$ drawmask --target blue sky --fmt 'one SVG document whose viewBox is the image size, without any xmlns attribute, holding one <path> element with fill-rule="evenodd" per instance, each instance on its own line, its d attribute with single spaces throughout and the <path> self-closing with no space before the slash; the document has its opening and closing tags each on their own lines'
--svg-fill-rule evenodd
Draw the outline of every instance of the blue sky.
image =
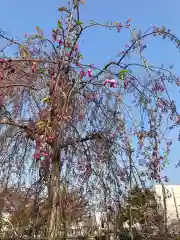
<svg viewBox="0 0 180 240">
<path fill-rule="evenodd" d="M 86 4 L 81 7 L 81 17 L 82 21 L 87 23 L 91 20 L 95 20 L 99 22 L 103 22 L 108 20 L 124 22 L 131 16 L 133 20 L 133 26 L 139 29 L 144 30 L 154 25 L 165 26 L 170 29 L 180 37 L 180 27 L 178 23 L 179 18 L 180 0 L 157 0 L 146 1 L 139 0 L 133 1 L 109 0 L 86 0 Z M 66 0 L 33 0 L 29 1 L 17 0 L 1 0 L 0 28 L 1 28 L 10 34 L 10 35 L 23 38 L 24 33 L 34 33 L 36 24 L 43 29 L 48 36 L 52 28 L 56 26 L 59 14 L 57 10 Z M 93 63 L 99 66 L 103 66 L 108 61 L 116 57 L 119 52 L 123 50 L 124 46 L 127 42 L 129 34 L 126 30 L 122 34 L 118 34 L 112 31 L 110 32 L 105 29 L 96 28 L 96 29 L 87 31 L 83 36 L 81 43 L 81 49 L 85 57 L 86 63 Z M 159 65 L 162 63 L 166 66 L 174 63 L 176 73 L 180 74 L 180 54 L 176 48 L 172 43 L 152 38 L 147 40 L 148 48 L 146 52 L 146 56 L 150 64 Z M 170 178 L 170 182 L 174 184 L 180 184 L 179 173 L 180 169 L 175 169 L 174 166 L 179 159 L 180 161 L 178 149 L 180 145 L 176 140 L 173 150 L 170 166 L 167 168 L 166 173 Z M 175 100 L 178 100 L 177 94 L 175 94 Z M 174 94 L 172 90 L 171 94 Z"/>
</svg>

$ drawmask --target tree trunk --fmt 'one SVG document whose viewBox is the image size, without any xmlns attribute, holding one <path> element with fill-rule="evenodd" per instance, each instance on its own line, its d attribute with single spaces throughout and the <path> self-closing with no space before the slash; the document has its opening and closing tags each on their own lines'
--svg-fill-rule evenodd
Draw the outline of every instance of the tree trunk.
<svg viewBox="0 0 180 240">
<path fill-rule="evenodd" d="M 162 188 L 163 198 L 164 212 L 164 222 L 165 234 L 167 237 L 168 231 L 168 230 L 167 223 L 168 225 L 167 220 L 167 208 L 166 197 L 166 193 L 164 185 L 162 183 Z"/>
<path fill-rule="evenodd" d="M 67 228 L 65 220 L 63 220 L 63 238 L 64 240 L 67 239 Z"/>
<path fill-rule="evenodd" d="M 52 160 L 52 170 L 50 183 L 49 190 L 50 208 L 49 220 L 48 229 L 48 240 L 55 240 L 59 238 L 60 236 L 60 225 L 61 227 L 60 218 L 59 200 L 60 186 L 60 180 L 59 182 L 60 174 L 60 152 L 58 152 L 54 158 Z"/>
<path fill-rule="evenodd" d="M 64 240 L 67 239 L 67 225 L 66 212 L 64 208 L 64 205 L 63 207 L 61 203 L 61 207 L 62 219 L 63 233 L 63 238 Z M 64 203 L 64 198 L 63 201 Z"/>
</svg>

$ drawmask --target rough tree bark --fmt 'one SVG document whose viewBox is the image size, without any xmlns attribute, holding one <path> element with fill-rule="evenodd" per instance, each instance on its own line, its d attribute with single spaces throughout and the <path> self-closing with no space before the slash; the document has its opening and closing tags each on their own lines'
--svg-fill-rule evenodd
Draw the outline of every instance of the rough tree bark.
<svg viewBox="0 0 180 240">
<path fill-rule="evenodd" d="M 48 240 L 55 240 L 59 238 L 60 234 L 60 213 L 59 204 L 60 186 L 60 150 L 58 150 L 56 154 L 54 156 L 52 160 L 52 168 L 50 184 L 49 188 L 50 196 L 50 214 L 48 226 Z"/>
</svg>

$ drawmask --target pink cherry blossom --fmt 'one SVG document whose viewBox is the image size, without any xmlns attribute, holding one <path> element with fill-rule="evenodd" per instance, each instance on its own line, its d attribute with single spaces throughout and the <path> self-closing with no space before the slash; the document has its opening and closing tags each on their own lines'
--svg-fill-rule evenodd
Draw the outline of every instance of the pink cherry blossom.
<svg viewBox="0 0 180 240">
<path fill-rule="evenodd" d="M 103 86 L 104 86 L 108 83 L 111 85 L 109 86 L 115 88 L 116 86 L 116 80 L 114 79 L 107 79 L 103 82 Z"/>
</svg>

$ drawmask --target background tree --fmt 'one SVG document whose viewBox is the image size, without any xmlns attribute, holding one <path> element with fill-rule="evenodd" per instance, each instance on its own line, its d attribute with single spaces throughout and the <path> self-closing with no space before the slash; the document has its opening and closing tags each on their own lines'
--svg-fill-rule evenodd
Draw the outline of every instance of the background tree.
<svg viewBox="0 0 180 240">
<path fill-rule="evenodd" d="M 34 185 L 30 188 L 24 189 L 9 188 L 1 194 L 1 199 L 4 195 L 4 206 L 2 210 L 2 227 L 1 231 L 2 233 L 2 237 L 7 235 L 10 237 L 21 238 L 25 235 L 29 236 L 34 237 L 38 235 L 42 237 L 46 237 L 47 232 L 48 228 L 47 224 L 48 218 L 49 201 L 48 200 L 47 194 L 43 194 L 43 192 L 39 192 L 39 188 Z M 70 227 L 73 225 L 76 226 L 81 219 L 84 214 L 87 214 L 87 201 L 82 197 L 77 189 L 72 189 L 69 193 L 65 187 L 62 191 L 62 196 L 60 204 L 63 206 L 61 214 L 61 227 L 60 229 L 62 233 L 67 234 L 67 226 Z M 65 186 L 65 185 L 64 182 L 61 186 Z"/>
</svg>

